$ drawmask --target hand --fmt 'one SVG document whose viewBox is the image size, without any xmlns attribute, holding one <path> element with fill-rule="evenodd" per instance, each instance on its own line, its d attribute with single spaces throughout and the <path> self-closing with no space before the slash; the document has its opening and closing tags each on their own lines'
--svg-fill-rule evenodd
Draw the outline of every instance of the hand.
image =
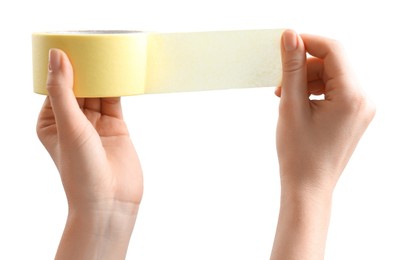
<svg viewBox="0 0 406 260">
<path fill-rule="evenodd" d="M 281 97 L 277 130 L 277 150 L 280 167 L 281 187 L 281 202 L 279 219 L 271 259 L 295 259 L 308 260 L 323 259 L 329 221 L 332 195 L 335 186 L 362 135 L 373 118 L 375 113 L 375 108 L 359 87 L 345 57 L 343 49 L 336 41 L 317 36 L 307 35 L 300 36 L 289 30 L 282 35 L 282 51 L 283 74 L 282 86 L 275 91 L 276 95 Z M 324 100 L 309 100 L 310 94 L 317 95 L 324 94 Z M 314 57 L 306 58 L 306 51 Z"/>
<path fill-rule="evenodd" d="M 111 259 L 121 259 L 126 251 L 141 199 L 143 190 L 143 183 L 141 167 L 136 153 L 131 141 L 122 115 L 120 98 L 75 98 L 72 90 L 73 82 L 73 70 L 67 57 L 61 50 L 51 49 L 50 53 L 49 70 L 47 88 L 49 95 L 46 99 L 39 116 L 37 127 L 37 134 L 58 168 L 67 197 L 69 210 L 67 225 L 56 258 L 79 259 L 92 259 L 98 250 L 103 250 L 104 259 L 109 259 L 107 243 L 118 242 L 121 246 L 117 246 L 119 253 L 111 255 Z M 109 242 L 100 240 L 105 237 Z"/>
<path fill-rule="evenodd" d="M 281 175 L 282 187 L 297 189 L 321 189 L 331 193 L 353 152 L 358 142 L 374 116 L 375 112 L 374 106 L 361 89 L 354 74 L 351 70 L 342 47 L 337 41 L 317 36 L 307 35 L 297 36 L 293 31 L 286 31 L 283 37 L 283 47 L 282 51 L 283 63 L 283 80 L 282 87 L 277 89 L 275 93 L 281 97 L 277 134 L 277 148 Z M 310 94 L 317 95 L 325 94 L 324 100 L 309 100 Z M 306 51 L 313 56 L 306 60 Z"/>
</svg>

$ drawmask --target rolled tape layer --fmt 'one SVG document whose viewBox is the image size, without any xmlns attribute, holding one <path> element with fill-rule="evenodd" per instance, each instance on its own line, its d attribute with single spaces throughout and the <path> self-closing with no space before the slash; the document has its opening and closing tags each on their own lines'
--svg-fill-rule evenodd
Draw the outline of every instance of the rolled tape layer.
<svg viewBox="0 0 406 260">
<path fill-rule="evenodd" d="M 237 88 L 242 88 L 276 86 L 280 84 L 282 74 L 281 70 L 280 41 L 283 29 L 271 29 L 269 30 L 254 30 L 180 33 L 153 33 L 130 31 L 102 31 L 43 33 L 33 33 L 32 39 L 34 92 L 46 95 L 46 83 L 48 67 L 48 53 L 50 48 L 57 48 L 63 50 L 69 58 L 72 64 L 74 72 L 74 92 L 76 97 L 108 97 L 155 93 L 182 92 Z"/>
</svg>

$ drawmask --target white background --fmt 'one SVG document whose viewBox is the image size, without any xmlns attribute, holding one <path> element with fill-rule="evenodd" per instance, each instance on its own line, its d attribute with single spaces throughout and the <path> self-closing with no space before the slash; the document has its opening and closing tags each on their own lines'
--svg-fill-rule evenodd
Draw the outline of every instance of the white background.
<svg viewBox="0 0 406 260">
<path fill-rule="evenodd" d="M 38 0 L 34 1 L 1 1 L 0 9 L 0 219 L 0 259 L 53 259 L 67 214 L 65 197 L 56 168 L 37 138 L 35 131 L 36 118 L 45 97 L 32 93 L 31 33 L 35 31 L 88 29 L 131 29 L 161 31 L 193 31 L 243 29 L 292 28 L 300 32 L 319 34 L 340 40 L 346 48 L 365 90 L 377 104 L 377 115 L 364 136 L 336 188 L 326 255 L 326 259 L 406 259 L 405 242 L 406 227 L 404 206 L 406 202 L 405 113 L 405 79 L 406 69 L 405 34 L 402 1 L 328 1 L 324 0 L 294 1 L 234 1 L 206 0 L 201 2 L 176 0 L 112 1 L 55 1 Z M 279 204 L 279 178 L 275 147 L 275 132 L 278 110 L 278 99 L 273 94 L 273 88 L 192 93 L 149 95 L 122 98 L 125 116 L 142 163 L 145 176 L 145 193 L 128 253 L 128 259 L 254 259 L 268 259 L 271 251 Z"/>
</svg>

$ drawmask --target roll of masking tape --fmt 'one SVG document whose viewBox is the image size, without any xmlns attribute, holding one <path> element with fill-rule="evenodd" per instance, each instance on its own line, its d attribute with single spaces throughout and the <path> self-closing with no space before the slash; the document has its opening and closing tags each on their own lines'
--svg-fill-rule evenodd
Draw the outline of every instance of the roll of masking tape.
<svg viewBox="0 0 406 260">
<path fill-rule="evenodd" d="M 225 89 L 276 86 L 280 84 L 282 73 L 280 51 L 281 29 L 264 30 L 225 31 L 209 32 L 171 33 L 157 33 L 130 31 L 94 31 L 34 33 L 32 38 L 34 92 L 46 95 L 46 84 L 48 65 L 48 53 L 50 48 L 57 48 L 63 50 L 69 58 L 72 64 L 74 72 L 74 92 L 77 97 L 108 97 L 155 93 L 180 92 Z"/>
</svg>

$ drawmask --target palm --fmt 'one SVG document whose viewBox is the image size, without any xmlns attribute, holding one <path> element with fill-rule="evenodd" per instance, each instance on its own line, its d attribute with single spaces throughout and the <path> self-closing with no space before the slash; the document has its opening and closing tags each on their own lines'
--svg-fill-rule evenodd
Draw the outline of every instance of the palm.
<svg viewBox="0 0 406 260">
<path fill-rule="evenodd" d="M 87 197 L 90 201 L 95 202 L 115 200 L 129 202 L 136 204 L 140 203 L 142 192 L 142 175 L 139 162 L 128 133 L 127 128 L 122 118 L 120 102 L 119 98 L 106 98 L 102 99 L 76 99 L 82 113 L 78 113 L 71 120 L 75 123 L 58 130 L 57 123 L 50 101 L 47 99 L 40 114 L 38 122 L 38 134 L 41 140 L 51 155 L 59 170 L 69 200 L 76 200 L 75 205 L 81 200 L 83 205 L 83 197 Z"/>
</svg>

